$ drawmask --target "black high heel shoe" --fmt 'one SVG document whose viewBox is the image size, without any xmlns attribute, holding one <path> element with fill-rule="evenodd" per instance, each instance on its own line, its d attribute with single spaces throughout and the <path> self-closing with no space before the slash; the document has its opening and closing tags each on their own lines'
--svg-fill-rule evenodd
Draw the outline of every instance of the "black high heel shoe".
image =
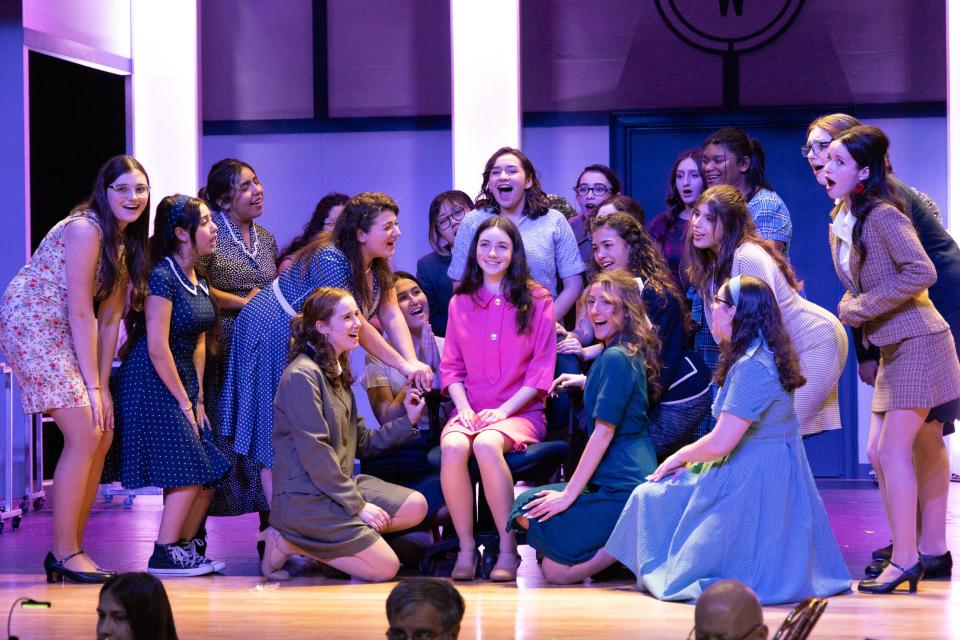
<svg viewBox="0 0 960 640">
<path fill-rule="evenodd" d="M 899 585 L 908 581 L 909 593 L 916 593 L 919 580 L 923 578 L 924 572 L 923 564 L 919 561 L 908 569 L 905 569 L 891 560 L 890 565 L 900 570 L 902 574 L 889 582 L 879 582 L 874 578 L 870 578 L 859 582 L 858 587 L 858 591 L 866 593 L 883 594 L 887 594 L 892 593 Z"/>
<path fill-rule="evenodd" d="M 890 560 L 876 560 L 865 567 L 864 572 L 866 576 L 871 577 L 879 576 L 888 565 Z"/>
<path fill-rule="evenodd" d="M 889 561 L 892 557 L 893 545 L 892 543 L 886 546 L 876 549 L 872 552 L 872 559 L 876 561 Z"/>
<path fill-rule="evenodd" d="M 953 565 L 951 553 L 948 550 L 945 554 L 939 555 L 928 555 L 920 554 L 920 561 L 924 568 L 924 579 L 949 578 L 952 576 L 952 565 Z"/>
<path fill-rule="evenodd" d="M 104 583 L 116 575 L 113 571 L 100 570 L 92 572 L 75 571 L 67 568 L 63 564 L 71 559 L 84 553 L 82 549 L 58 561 L 50 551 L 45 558 L 44 565 L 48 583 L 55 583 L 62 582 L 66 579 L 76 583 L 87 584 L 95 584 Z"/>
</svg>

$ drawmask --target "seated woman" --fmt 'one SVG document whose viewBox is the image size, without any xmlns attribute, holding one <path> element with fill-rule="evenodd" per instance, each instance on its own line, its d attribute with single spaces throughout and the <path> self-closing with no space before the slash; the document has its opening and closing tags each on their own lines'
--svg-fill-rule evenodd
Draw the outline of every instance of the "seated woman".
<svg viewBox="0 0 960 640">
<path fill-rule="evenodd" d="M 632 494 L 604 550 L 585 563 L 569 568 L 566 581 L 580 580 L 619 560 L 634 572 L 640 586 L 661 600 L 696 600 L 705 589 L 722 579 L 736 579 L 754 590 L 764 606 L 799 601 L 812 596 L 829 596 L 849 591 L 851 581 L 806 460 L 792 394 L 805 380 L 772 290 L 765 282 L 751 276 L 736 276 L 720 287 L 713 304 L 713 332 L 723 339 L 723 353 L 715 376 L 720 387 L 713 411 L 719 421 L 713 431 L 669 457 Z"/>
<path fill-rule="evenodd" d="M 544 401 L 552 382 L 556 352 L 554 308 L 549 292 L 532 281 L 518 227 L 505 216 L 492 216 L 481 222 L 472 240 L 463 277 L 449 308 L 447 333 L 441 365 L 442 387 L 455 404 L 455 412 L 441 434 L 441 480 L 444 496 L 461 546 L 451 577 L 456 580 L 471 580 L 475 578 L 476 550 L 473 527 L 473 485 L 467 465 L 471 455 L 476 456 L 485 495 L 498 531 L 505 531 L 513 497 L 513 480 L 504 458 L 505 452 L 525 450 L 527 445 L 542 440 L 546 433 Z M 513 534 L 500 534 L 499 557 L 490 575 L 491 580 L 507 582 L 515 579 L 520 560 Z"/>
<path fill-rule="evenodd" d="M 288 556 L 295 553 L 310 557 L 368 582 L 393 579 L 399 569 L 399 559 L 380 535 L 387 532 L 405 530 L 422 522 L 427 510 L 426 500 L 419 493 L 366 475 L 352 475 L 355 454 L 368 455 L 413 440 L 418 435 L 415 426 L 425 406 L 418 390 L 409 391 L 404 400 L 405 415 L 374 431 L 366 430 L 351 389 L 349 352 L 358 347 L 362 316 L 352 296 L 343 289 L 322 287 L 313 292 L 303 304 L 302 311 L 291 321 L 291 360 L 284 371 L 274 402 L 274 481 L 270 526 L 265 533 L 266 549 L 260 568 L 265 576 L 281 580 L 286 572 L 279 572 Z"/>
<path fill-rule="evenodd" d="M 420 435 L 415 441 L 361 460 L 361 472 L 419 491 L 427 499 L 429 515 L 435 515 L 443 505 L 443 496 L 438 473 L 426 458 L 433 445 L 429 419 L 425 412 L 418 424 Z M 439 388 L 440 353 L 443 345 L 443 338 L 434 337 L 429 320 L 431 309 L 419 280 L 407 272 L 397 271 L 394 275 L 397 301 L 413 340 L 417 359 L 430 366 L 434 373 L 434 387 Z M 406 378 L 395 369 L 388 367 L 370 354 L 366 354 L 364 381 L 371 407 L 379 423 L 384 424 L 405 415 L 404 403 L 409 387 Z M 445 406 L 440 406 L 440 419 L 445 421 Z"/>
<path fill-rule="evenodd" d="M 544 577 L 553 582 L 564 582 L 569 566 L 591 560 L 604 545 L 634 487 L 643 481 L 656 465 L 653 445 L 647 433 L 647 413 L 648 385 L 654 389 L 658 386 L 657 340 L 647 319 L 641 294 L 633 278 L 626 271 L 603 271 L 591 282 L 583 298 L 586 314 L 604 348 L 587 375 L 563 374 L 553 384 L 554 391 L 576 386 L 584 389 L 584 412 L 588 419 L 588 442 L 570 482 L 539 487 L 525 492 L 515 501 L 510 524 L 527 530 L 527 542 L 545 556 L 542 567 Z"/>
</svg>

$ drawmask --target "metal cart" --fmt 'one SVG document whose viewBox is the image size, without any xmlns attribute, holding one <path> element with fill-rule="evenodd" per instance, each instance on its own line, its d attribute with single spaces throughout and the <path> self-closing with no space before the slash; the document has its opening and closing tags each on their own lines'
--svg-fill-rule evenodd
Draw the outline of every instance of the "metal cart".
<svg viewBox="0 0 960 640">
<path fill-rule="evenodd" d="M 4 363 L 0 363 L 0 376 L 2 376 L 3 392 L 3 458 L 0 462 L 2 469 L 3 492 L 0 496 L 0 535 L 4 532 L 7 520 L 11 521 L 12 530 L 18 529 L 22 518 L 22 509 L 12 507 L 14 503 L 13 490 L 13 470 L 15 461 L 13 454 L 13 400 L 13 388 L 14 384 L 12 370 Z"/>
</svg>

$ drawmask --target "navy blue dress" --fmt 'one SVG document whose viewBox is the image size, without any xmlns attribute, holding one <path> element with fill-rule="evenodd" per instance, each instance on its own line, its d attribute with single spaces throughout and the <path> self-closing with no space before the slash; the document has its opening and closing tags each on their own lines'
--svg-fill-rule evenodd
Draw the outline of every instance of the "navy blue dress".
<svg viewBox="0 0 960 640">
<path fill-rule="evenodd" d="M 199 439 L 174 397 L 156 372 L 148 352 L 147 338 L 145 334 L 139 337 L 128 357 L 115 375 L 114 388 L 117 433 L 114 448 L 119 445 L 121 482 L 127 488 L 150 486 L 169 488 L 211 483 L 223 477 L 230 464 L 212 443 L 209 431 L 202 429 Z M 196 286 L 192 285 L 173 259 L 168 257 L 162 260 L 154 267 L 148 282 L 148 295 L 165 297 L 173 303 L 169 336 L 169 344 L 179 376 L 194 406 L 198 393 L 198 380 L 193 358 L 199 335 L 213 326 L 215 314 L 206 284 L 202 279 Z"/>
</svg>

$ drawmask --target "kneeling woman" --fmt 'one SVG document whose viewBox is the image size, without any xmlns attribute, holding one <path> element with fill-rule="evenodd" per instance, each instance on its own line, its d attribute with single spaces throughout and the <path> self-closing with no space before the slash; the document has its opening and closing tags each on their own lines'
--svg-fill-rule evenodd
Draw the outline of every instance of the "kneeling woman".
<svg viewBox="0 0 960 640">
<path fill-rule="evenodd" d="M 721 579 L 736 579 L 753 589 L 764 606 L 799 601 L 812 596 L 827 596 L 849 591 L 851 581 L 806 460 L 793 401 L 794 390 L 806 382 L 773 294 L 767 283 L 749 276 L 736 276 L 719 289 L 713 304 L 712 331 L 723 341 L 723 353 L 715 376 L 720 387 L 713 409 L 718 422 L 713 431 L 669 457 L 632 494 L 604 550 L 589 562 L 570 569 L 583 578 L 619 559 L 636 574 L 639 585 L 661 600 L 696 600 L 705 589 Z"/>
<path fill-rule="evenodd" d="M 419 392 L 412 390 L 404 398 L 405 415 L 374 431 L 366 429 L 352 393 L 348 354 L 358 346 L 362 318 L 356 302 L 346 290 L 323 286 L 312 293 L 291 323 L 291 360 L 284 371 L 274 401 L 275 420 L 272 440 L 274 452 L 272 509 L 261 570 L 266 577 L 285 578 L 280 569 L 288 556 L 295 553 L 308 556 L 368 582 L 393 579 L 399 569 L 399 558 L 381 537 L 383 533 L 407 529 L 420 523 L 428 509 L 422 494 L 362 474 L 353 476 L 353 464 L 357 453 L 370 455 L 417 438 L 416 424 L 425 406 Z"/>
<path fill-rule="evenodd" d="M 589 440 L 569 483 L 534 488 L 519 496 L 514 506 L 511 524 L 528 530 L 527 542 L 545 556 L 542 567 L 544 576 L 550 581 L 561 583 L 582 580 L 585 576 L 569 580 L 570 565 L 587 561 L 595 556 L 607 540 L 631 492 L 656 466 L 654 448 L 647 431 L 648 386 L 657 389 L 659 373 L 657 363 L 658 341 L 646 316 L 641 293 L 635 281 L 625 270 L 600 272 L 589 286 L 584 297 L 584 308 L 595 335 L 605 347 L 586 377 L 576 374 L 562 374 L 554 383 L 555 391 L 575 386 L 584 387 L 584 410 L 589 419 Z"/>
</svg>

